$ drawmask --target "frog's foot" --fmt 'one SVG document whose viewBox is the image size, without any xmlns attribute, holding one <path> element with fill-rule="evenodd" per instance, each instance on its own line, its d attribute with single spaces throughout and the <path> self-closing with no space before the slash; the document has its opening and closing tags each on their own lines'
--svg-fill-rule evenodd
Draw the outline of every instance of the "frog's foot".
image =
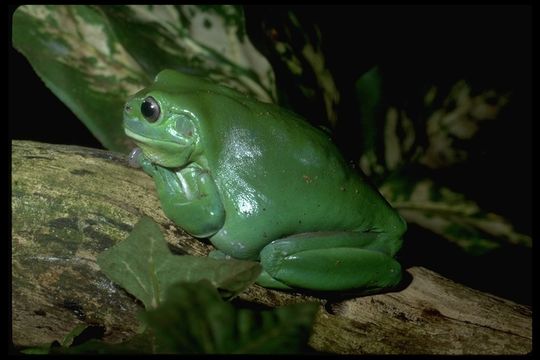
<svg viewBox="0 0 540 360">
<path fill-rule="evenodd" d="M 289 286 L 282 282 L 281 282 L 274 278 L 270 275 L 264 270 L 263 270 L 257 279 L 256 283 L 264 287 L 276 289 L 288 290 L 293 289 L 293 288 Z"/>
<path fill-rule="evenodd" d="M 328 232 L 326 233 L 317 233 L 301 234 L 274 241 L 265 247 L 261 252 L 261 261 L 264 271 L 257 283 L 267 287 L 282 289 L 298 288 L 327 291 L 351 290 L 355 289 L 364 293 L 371 293 L 397 285 L 401 279 L 401 266 L 376 243 L 374 234 L 358 232 Z"/>
</svg>

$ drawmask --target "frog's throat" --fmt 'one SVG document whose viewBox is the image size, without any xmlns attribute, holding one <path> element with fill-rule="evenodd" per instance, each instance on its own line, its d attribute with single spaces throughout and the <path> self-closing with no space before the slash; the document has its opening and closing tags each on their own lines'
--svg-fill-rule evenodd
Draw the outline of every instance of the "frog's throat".
<svg viewBox="0 0 540 360">
<path fill-rule="evenodd" d="M 187 144 L 182 144 L 178 142 L 163 140 L 155 139 L 143 136 L 140 135 L 131 131 L 127 128 L 124 128 L 126 135 L 134 140 L 135 142 L 144 144 L 145 145 L 158 145 L 160 148 L 165 149 L 172 151 L 176 151 L 179 150 L 184 149 Z"/>
</svg>

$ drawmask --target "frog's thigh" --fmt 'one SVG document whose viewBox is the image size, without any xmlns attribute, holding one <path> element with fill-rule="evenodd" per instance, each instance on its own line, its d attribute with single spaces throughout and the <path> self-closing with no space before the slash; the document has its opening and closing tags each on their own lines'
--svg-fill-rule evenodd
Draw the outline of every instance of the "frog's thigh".
<svg viewBox="0 0 540 360">
<path fill-rule="evenodd" d="M 279 240 L 274 241 L 265 247 L 261 253 L 261 263 L 266 273 L 257 282 L 263 286 L 280 288 L 289 287 L 317 290 L 330 290 L 361 289 L 371 291 L 396 285 L 401 279 L 401 265 L 390 256 L 376 249 L 376 234 L 355 232 L 346 233 L 318 233 L 302 234 Z M 279 286 L 274 286 L 268 277 L 276 281 Z"/>
</svg>

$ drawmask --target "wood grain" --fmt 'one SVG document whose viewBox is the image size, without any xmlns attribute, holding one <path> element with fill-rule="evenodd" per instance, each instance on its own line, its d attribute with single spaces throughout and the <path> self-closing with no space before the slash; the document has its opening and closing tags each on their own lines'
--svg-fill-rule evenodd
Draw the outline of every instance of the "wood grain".
<svg viewBox="0 0 540 360">
<path fill-rule="evenodd" d="M 12 342 L 18 346 L 31 346 L 60 339 L 77 324 L 84 323 L 103 329 L 105 341 L 118 342 L 132 336 L 137 328 L 136 312 L 143 308 L 139 302 L 105 277 L 95 262 L 97 254 L 125 239 L 141 215 L 151 216 L 161 227 L 172 251 L 179 254 L 205 255 L 213 248 L 206 242 L 195 239 L 173 225 L 161 211 L 152 179 L 140 170 L 128 167 L 125 156 L 105 151 L 74 146 L 56 145 L 24 141 L 12 141 Z M 314 349 L 328 353 L 353 354 L 525 354 L 532 350 L 532 310 L 528 307 L 463 286 L 422 267 L 408 268 L 409 281 L 398 291 L 364 297 L 334 298 L 276 291 L 253 285 L 239 297 L 244 300 L 272 307 L 298 302 L 315 301 L 321 305 L 310 343 Z"/>
</svg>

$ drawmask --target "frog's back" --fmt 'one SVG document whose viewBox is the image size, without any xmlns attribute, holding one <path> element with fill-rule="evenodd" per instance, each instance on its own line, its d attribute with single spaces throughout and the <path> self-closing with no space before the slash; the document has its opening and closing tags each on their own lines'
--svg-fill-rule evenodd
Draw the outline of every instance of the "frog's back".
<svg viewBox="0 0 540 360">
<path fill-rule="evenodd" d="M 284 109 L 241 96 L 237 97 L 224 96 L 217 98 L 207 93 L 197 95 L 202 106 L 200 121 L 201 140 L 209 168 L 219 189 L 226 212 L 225 224 L 219 232 L 212 237 L 212 242 L 223 251 L 239 258 L 255 258 L 263 247 L 273 240 L 297 233 L 325 231 L 365 230 L 375 228 L 382 218 L 396 216 L 394 211 L 382 197 L 354 170 L 346 163 L 327 134 L 313 127 L 300 117 Z"/>
</svg>

